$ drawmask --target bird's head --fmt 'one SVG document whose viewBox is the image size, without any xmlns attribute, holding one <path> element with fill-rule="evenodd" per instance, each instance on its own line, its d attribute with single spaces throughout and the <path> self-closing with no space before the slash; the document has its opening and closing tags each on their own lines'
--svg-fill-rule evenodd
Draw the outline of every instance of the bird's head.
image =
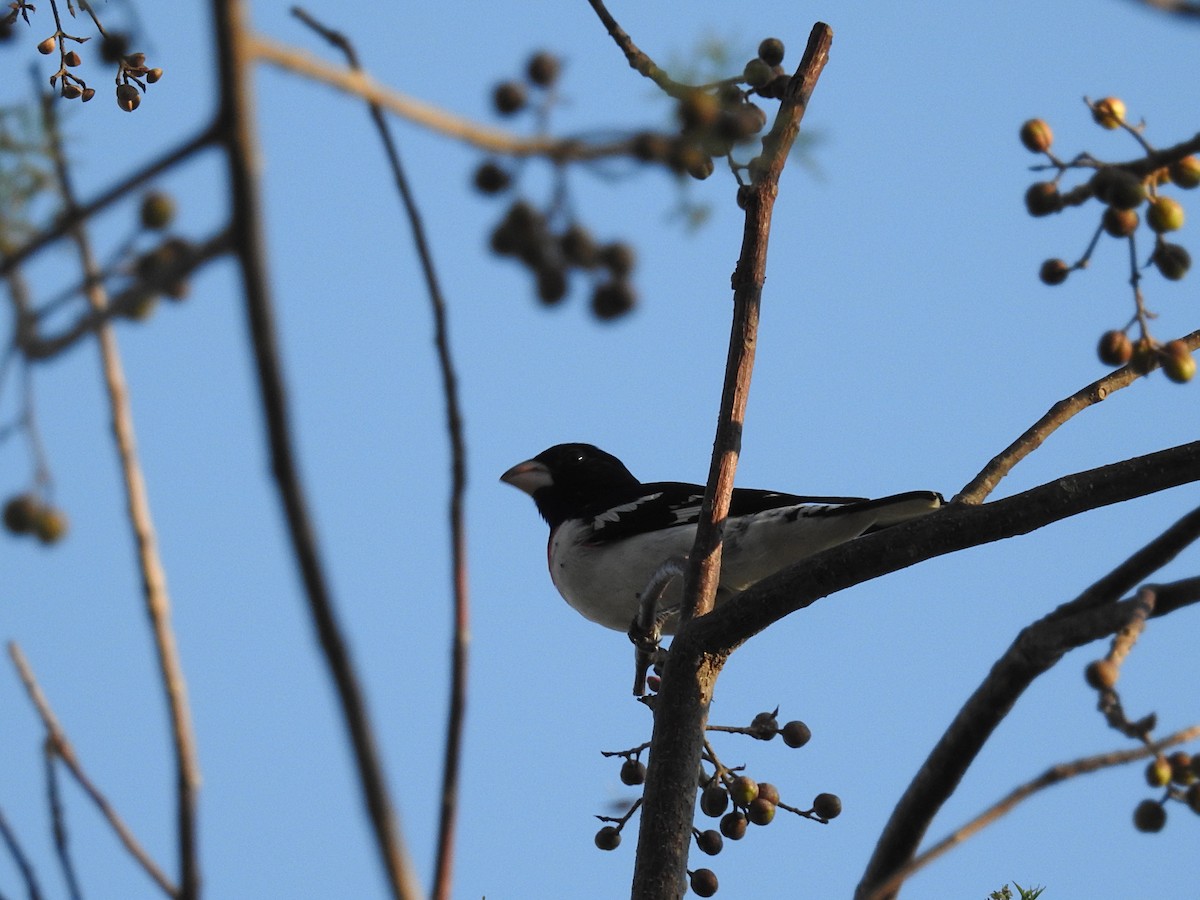
<svg viewBox="0 0 1200 900">
<path fill-rule="evenodd" d="M 501 476 L 501 480 L 529 494 L 534 500 L 542 516 L 553 527 L 622 491 L 637 487 L 640 483 L 617 458 L 590 444 L 571 443 L 552 446 L 534 457 L 512 467 Z"/>
</svg>

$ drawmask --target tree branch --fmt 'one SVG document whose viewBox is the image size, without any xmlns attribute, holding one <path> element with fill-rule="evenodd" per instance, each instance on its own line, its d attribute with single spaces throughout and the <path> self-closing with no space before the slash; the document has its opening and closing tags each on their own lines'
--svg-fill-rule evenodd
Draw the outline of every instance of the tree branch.
<svg viewBox="0 0 1200 900">
<path fill-rule="evenodd" d="M 394 898 L 415 898 L 422 895 L 397 822 L 359 681 L 336 615 L 332 595 L 325 576 L 291 440 L 291 427 L 268 280 L 257 179 L 257 155 L 249 79 L 253 71 L 253 44 L 244 0 L 213 0 L 215 39 L 219 56 L 217 71 L 221 73 L 219 119 L 229 169 L 233 209 L 233 228 L 274 476 L 314 626 L 335 686 L 354 752 L 361 789 L 385 872 Z"/>
<path fill-rule="evenodd" d="M 690 625 L 700 622 L 713 605 L 721 559 L 721 538 L 731 496 L 754 357 L 772 208 L 778 191 L 778 180 L 812 92 L 828 58 L 833 30 L 821 22 L 813 27 L 803 58 L 784 95 L 773 128 L 763 141 L 763 165 L 746 193 L 746 214 L 741 253 L 733 277 L 734 311 L 712 461 L 693 550 L 688 560 L 680 628 L 669 654 L 657 700 L 633 886 L 634 898 L 673 898 L 682 894 L 696 794 L 695 782 L 712 688 L 728 654 L 706 654 L 687 638 Z"/>
</svg>

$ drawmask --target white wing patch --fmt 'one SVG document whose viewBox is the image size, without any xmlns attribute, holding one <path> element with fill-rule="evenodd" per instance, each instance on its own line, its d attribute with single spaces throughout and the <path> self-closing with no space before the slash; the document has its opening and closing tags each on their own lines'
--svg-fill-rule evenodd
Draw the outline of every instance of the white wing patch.
<svg viewBox="0 0 1200 900">
<path fill-rule="evenodd" d="M 663 495 L 659 492 L 641 497 L 632 502 L 611 508 L 592 519 L 592 528 L 598 528 L 608 522 L 618 522 L 622 518 L 622 514 L 632 512 L 644 504 L 654 501 Z"/>
</svg>

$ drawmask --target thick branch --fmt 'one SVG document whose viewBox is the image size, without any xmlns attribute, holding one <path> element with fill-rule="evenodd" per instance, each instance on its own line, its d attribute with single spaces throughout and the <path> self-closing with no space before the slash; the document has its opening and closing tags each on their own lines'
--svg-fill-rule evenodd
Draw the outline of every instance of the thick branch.
<svg viewBox="0 0 1200 900">
<path fill-rule="evenodd" d="M 284 509 L 287 526 L 317 635 L 335 686 L 354 751 L 363 796 L 386 875 L 394 898 L 414 898 L 422 895 L 398 825 L 367 712 L 366 703 L 336 613 L 324 571 L 291 440 L 291 426 L 267 273 L 260 198 L 258 191 L 257 154 L 249 78 L 253 70 L 249 25 L 244 0 L 214 0 L 215 41 L 219 51 L 218 70 L 221 74 L 219 118 L 230 175 L 235 240 L 274 476 Z"/>
<path fill-rule="evenodd" d="M 764 140 L 763 167 L 747 192 L 745 225 L 741 253 L 733 276 L 734 310 L 714 452 L 693 551 L 688 561 L 680 629 L 669 655 L 656 708 L 633 886 L 634 898 L 676 898 L 683 892 L 695 797 L 695 781 L 713 687 L 727 654 L 704 654 L 688 637 L 688 627 L 712 608 L 721 561 L 721 538 L 733 486 L 753 362 L 772 208 L 784 162 L 796 136 L 810 96 L 825 65 L 832 40 L 832 29 L 820 22 L 812 30 L 804 56 L 784 96 L 773 129 Z"/>
</svg>

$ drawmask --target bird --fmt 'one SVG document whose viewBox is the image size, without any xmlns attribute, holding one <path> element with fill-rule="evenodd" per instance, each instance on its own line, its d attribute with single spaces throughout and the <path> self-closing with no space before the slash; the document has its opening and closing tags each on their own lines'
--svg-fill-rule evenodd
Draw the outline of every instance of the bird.
<svg viewBox="0 0 1200 900">
<path fill-rule="evenodd" d="M 618 458 L 586 442 L 555 445 L 507 470 L 499 479 L 530 495 L 550 529 L 547 556 L 552 582 L 568 604 L 587 619 L 611 629 L 628 631 L 638 614 L 641 595 L 666 561 L 683 559 L 692 549 L 705 490 L 703 485 L 677 482 L 640 482 Z M 721 603 L 782 568 L 857 537 L 937 510 L 945 500 L 935 491 L 912 491 L 879 498 L 803 496 L 764 490 L 734 488 L 723 533 L 722 564 L 716 600 Z M 677 609 L 682 597 L 681 579 L 675 578 L 659 601 L 666 610 Z M 677 614 L 663 621 L 662 634 L 675 633 Z"/>
</svg>

